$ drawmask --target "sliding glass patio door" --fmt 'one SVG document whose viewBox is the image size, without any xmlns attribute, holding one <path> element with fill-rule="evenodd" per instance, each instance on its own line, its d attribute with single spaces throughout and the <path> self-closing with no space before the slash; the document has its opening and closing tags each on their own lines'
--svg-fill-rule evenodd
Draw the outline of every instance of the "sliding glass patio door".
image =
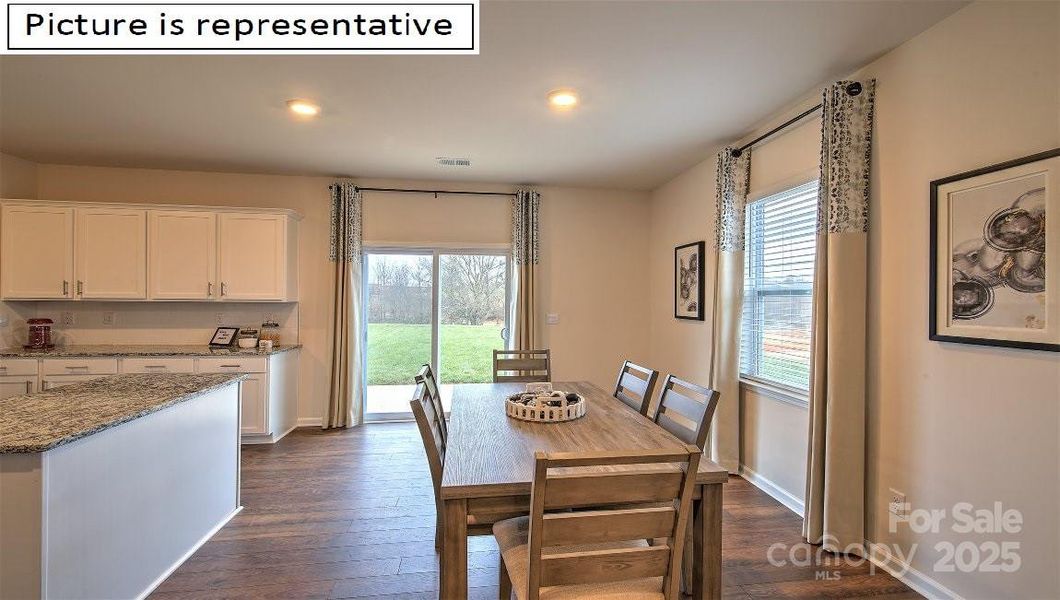
<svg viewBox="0 0 1060 600">
<path fill-rule="evenodd" d="M 410 419 L 409 402 L 414 393 L 414 376 L 423 364 L 430 364 L 437 375 L 447 411 L 453 384 L 489 382 L 492 377 L 492 350 L 506 348 L 509 328 L 510 282 L 507 250 L 397 249 L 380 248 L 367 250 L 364 267 L 366 364 L 365 416 L 370 421 Z"/>
</svg>

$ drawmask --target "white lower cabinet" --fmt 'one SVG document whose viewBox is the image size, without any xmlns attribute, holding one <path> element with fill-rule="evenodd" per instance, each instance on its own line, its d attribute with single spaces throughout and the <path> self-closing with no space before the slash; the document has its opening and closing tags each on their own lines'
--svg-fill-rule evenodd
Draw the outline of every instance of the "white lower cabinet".
<svg viewBox="0 0 1060 600">
<path fill-rule="evenodd" d="M 265 356 L 247 355 L 196 357 L 191 356 L 147 357 L 96 357 L 88 358 L 0 359 L 0 399 L 52 389 L 117 373 L 241 373 L 248 375 L 240 386 L 242 439 L 244 443 L 273 443 L 297 426 L 298 348 Z"/>
</svg>

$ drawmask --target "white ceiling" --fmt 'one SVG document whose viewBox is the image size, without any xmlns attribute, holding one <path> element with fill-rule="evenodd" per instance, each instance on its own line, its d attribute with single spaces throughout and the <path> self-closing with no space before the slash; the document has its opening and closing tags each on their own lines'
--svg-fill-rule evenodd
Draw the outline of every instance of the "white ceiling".
<svg viewBox="0 0 1060 600">
<path fill-rule="evenodd" d="M 38 162 L 182 169 L 569 185 L 651 189 L 699 160 L 712 146 L 744 135 L 752 125 L 831 78 L 843 76 L 956 11 L 964 2 L 933 1 L 717 2 L 499 2 L 483 0 L 480 56 L 4 56 L 0 61 L 0 150 Z M 578 89 L 583 105 L 567 115 L 548 111 L 544 94 L 561 85 Z M 286 99 L 308 97 L 323 105 L 321 118 L 298 123 L 285 112 Z M 443 168 L 433 162 L 437 156 L 471 157 L 472 168 Z"/>
</svg>

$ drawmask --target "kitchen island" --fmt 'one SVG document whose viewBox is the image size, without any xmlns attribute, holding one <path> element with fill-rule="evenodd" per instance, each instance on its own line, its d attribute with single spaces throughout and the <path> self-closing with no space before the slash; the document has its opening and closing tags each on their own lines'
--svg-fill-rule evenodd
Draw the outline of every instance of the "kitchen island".
<svg viewBox="0 0 1060 600">
<path fill-rule="evenodd" d="M 239 510 L 240 406 L 239 389 L 243 374 L 123 374 L 70 385 L 35 394 L 0 399 L 0 598 L 143 598 Z"/>
</svg>

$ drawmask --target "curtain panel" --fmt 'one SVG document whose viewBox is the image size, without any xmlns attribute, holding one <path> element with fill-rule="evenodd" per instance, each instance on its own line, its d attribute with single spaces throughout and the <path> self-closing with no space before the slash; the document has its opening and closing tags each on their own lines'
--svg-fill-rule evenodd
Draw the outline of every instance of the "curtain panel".
<svg viewBox="0 0 1060 600">
<path fill-rule="evenodd" d="M 333 263 L 335 281 L 332 314 L 331 347 L 331 378 L 327 411 L 322 424 L 324 428 L 344 428 L 359 425 L 363 419 L 363 367 L 362 318 L 363 312 L 362 281 L 362 197 L 360 190 L 351 183 L 341 182 L 332 185 L 330 251 L 329 260 Z"/>
<path fill-rule="evenodd" d="M 714 244 L 716 261 L 713 304 L 713 348 L 710 375 L 711 385 L 720 395 L 708 442 L 711 459 L 735 474 L 739 468 L 740 420 L 739 371 L 740 331 L 743 298 L 745 206 L 750 180 L 751 150 L 745 150 L 737 157 L 733 156 L 733 148 L 726 147 L 717 156 L 715 235 Z"/>
<path fill-rule="evenodd" d="M 865 477 L 867 254 L 871 144 L 873 125 L 875 80 L 836 82 L 823 92 L 821 162 L 818 202 L 817 242 L 813 304 L 809 406 L 809 439 L 803 535 L 807 541 L 831 551 L 865 555 Z"/>
<path fill-rule="evenodd" d="M 519 190 L 511 201 L 512 221 L 513 266 L 515 287 L 514 294 L 514 339 L 510 346 L 517 350 L 537 350 L 541 341 L 539 330 L 538 307 L 539 283 L 538 279 L 539 249 L 539 216 L 540 194 L 532 190 Z"/>
</svg>

